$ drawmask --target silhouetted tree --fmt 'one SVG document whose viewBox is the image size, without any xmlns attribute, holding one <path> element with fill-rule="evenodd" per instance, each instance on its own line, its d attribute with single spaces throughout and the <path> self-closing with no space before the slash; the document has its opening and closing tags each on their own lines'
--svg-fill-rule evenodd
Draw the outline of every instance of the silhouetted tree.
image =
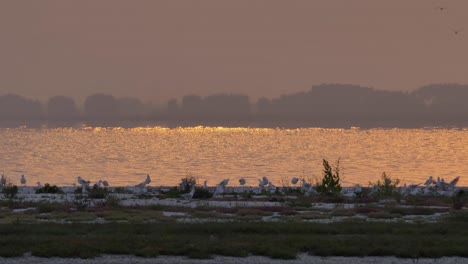
<svg viewBox="0 0 468 264">
<path fill-rule="evenodd" d="M 170 99 L 169 101 L 168 99 L 167 110 L 168 114 L 173 117 L 174 117 L 178 115 L 180 110 L 176 99 Z"/>
<path fill-rule="evenodd" d="M 56 96 L 49 98 L 46 109 L 47 113 L 47 118 L 55 120 L 73 120 L 79 118 L 79 112 L 74 100 L 72 98 L 63 96 Z"/>
<path fill-rule="evenodd" d="M 187 95 L 182 98 L 182 106 L 181 108 L 183 116 L 189 118 L 193 118 L 200 117 L 203 113 L 203 99 L 201 96 L 197 95 Z"/>
<path fill-rule="evenodd" d="M 230 94 L 217 94 L 208 96 L 203 99 L 202 111 L 205 118 L 216 119 L 221 119 L 225 118 L 232 119 L 242 119 L 248 117 L 251 113 L 251 108 L 248 96 L 244 95 Z"/>
<path fill-rule="evenodd" d="M 428 116 L 435 120 L 468 120 L 468 85 L 452 84 L 434 84 L 430 85 L 424 86 L 413 92 L 413 95 L 421 101 L 421 103 L 425 105 Z"/>
<path fill-rule="evenodd" d="M 31 100 L 15 94 L 9 94 L 0 96 L 0 120 L 13 120 L 11 121 L 19 120 L 31 120 L 38 119 L 43 117 L 43 113 L 41 103 L 36 100 Z"/>
<path fill-rule="evenodd" d="M 119 111 L 119 117 L 125 119 L 140 119 L 146 116 L 146 110 L 144 105 L 143 104 L 140 99 L 131 97 L 124 97 L 117 99 L 117 100 Z"/>
<path fill-rule="evenodd" d="M 93 120 L 116 120 L 119 116 L 119 105 L 116 99 L 112 95 L 100 94 L 94 94 L 89 96 L 85 99 L 84 106 L 84 115 L 86 119 Z"/>
</svg>

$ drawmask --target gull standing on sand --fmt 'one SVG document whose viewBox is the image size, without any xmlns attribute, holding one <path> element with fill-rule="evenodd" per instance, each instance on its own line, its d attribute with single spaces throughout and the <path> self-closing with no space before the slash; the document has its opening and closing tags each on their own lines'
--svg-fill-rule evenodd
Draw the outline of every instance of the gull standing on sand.
<svg viewBox="0 0 468 264">
<path fill-rule="evenodd" d="M 240 186 L 241 185 L 245 185 L 246 181 L 244 178 L 243 178 L 239 179 Z"/>
<path fill-rule="evenodd" d="M 187 200 L 191 201 L 195 192 L 195 186 L 192 186 L 191 189 L 192 190 L 188 193 L 186 193 L 181 195 L 179 195 L 183 198 Z"/>
<path fill-rule="evenodd" d="M 298 183 L 299 179 L 296 177 L 294 177 L 291 179 L 291 183 L 294 185 Z"/>
<path fill-rule="evenodd" d="M 147 175 L 146 179 L 141 183 L 136 185 L 135 187 L 138 188 L 142 189 L 146 187 L 146 185 L 150 183 L 151 181 L 151 179 L 149 175 Z"/>
<path fill-rule="evenodd" d="M 262 179 L 257 180 L 259 181 L 259 187 L 263 189 L 264 189 L 267 184 L 268 186 L 269 181 L 267 177 L 265 176 L 263 176 Z"/>
<path fill-rule="evenodd" d="M 313 195 L 315 195 L 319 193 L 314 189 L 312 185 L 309 184 L 309 186 L 307 190 L 305 191 L 304 195 L 308 196 Z"/>
<path fill-rule="evenodd" d="M 362 192 L 362 188 L 360 184 L 356 184 L 354 188 L 354 193 L 357 194 L 361 194 Z"/>
<path fill-rule="evenodd" d="M 216 195 L 223 194 L 225 191 L 225 186 L 228 184 L 229 180 L 230 179 L 225 179 L 222 181 L 217 185 L 214 193 L 213 196 L 218 196 Z"/>
<path fill-rule="evenodd" d="M 307 191 L 311 186 L 312 185 L 304 180 L 306 179 L 302 179 L 302 183 L 301 188 L 303 191 Z"/>
<path fill-rule="evenodd" d="M 0 181 L 0 187 L 6 186 L 6 179 L 4 175 L 2 173 Z"/>
<path fill-rule="evenodd" d="M 271 193 L 275 193 L 276 191 L 276 186 L 270 181 L 268 184 L 268 191 Z"/>
<path fill-rule="evenodd" d="M 25 185 L 26 184 L 26 180 L 24 174 L 23 176 L 22 174 L 21 179 L 20 181 L 22 185 Z"/>
<path fill-rule="evenodd" d="M 245 187 L 242 187 L 246 184 L 246 180 L 244 178 L 240 178 L 242 179 L 239 179 L 239 184 L 242 186 L 239 190 L 240 193 L 243 193 L 245 191 Z"/>
<path fill-rule="evenodd" d="M 429 176 L 429 177 L 424 184 L 427 188 L 428 187 L 432 184 L 434 183 L 434 181 L 432 176 Z"/>
<path fill-rule="evenodd" d="M 458 176 L 452 180 L 449 184 L 453 187 L 455 187 L 458 182 L 460 178 L 460 176 Z"/>
<path fill-rule="evenodd" d="M 90 182 L 88 181 L 83 180 L 80 175 L 79 177 L 78 175 L 77 180 L 80 185 L 88 187 Z"/>
<path fill-rule="evenodd" d="M 93 187 L 97 188 L 101 188 L 102 180 L 100 180 L 96 183 L 95 183 Z"/>
</svg>

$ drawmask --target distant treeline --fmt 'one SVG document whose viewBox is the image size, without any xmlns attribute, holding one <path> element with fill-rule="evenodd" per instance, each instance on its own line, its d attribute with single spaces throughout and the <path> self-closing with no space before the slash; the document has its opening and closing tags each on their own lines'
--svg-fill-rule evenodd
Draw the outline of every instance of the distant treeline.
<svg viewBox="0 0 468 264">
<path fill-rule="evenodd" d="M 186 95 L 179 100 L 171 98 L 165 106 L 156 106 L 152 104 L 144 104 L 140 99 L 129 97 L 119 98 L 105 94 L 92 94 L 85 99 L 83 106 L 79 107 L 71 97 L 55 96 L 44 102 L 28 99 L 18 95 L 10 94 L 0 96 L 0 121 L 40 120 L 61 121 L 120 121 L 137 120 L 174 122 L 185 121 L 209 122 L 213 121 L 282 122 L 298 122 L 311 125 L 361 126 L 376 125 L 402 126 L 411 125 L 468 125 L 468 85 L 450 84 L 437 84 L 425 86 L 411 92 L 377 90 L 361 86 L 341 84 L 324 84 L 311 87 L 309 91 L 283 95 L 274 99 L 262 98 L 253 103 L 247 95 L 229 94 L 216 94 L 203 97 L 198 95 Z"/>
</svg>

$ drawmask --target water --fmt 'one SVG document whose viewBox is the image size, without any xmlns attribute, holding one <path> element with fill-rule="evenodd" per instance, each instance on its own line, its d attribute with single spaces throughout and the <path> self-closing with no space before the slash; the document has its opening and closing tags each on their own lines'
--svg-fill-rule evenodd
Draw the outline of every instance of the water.
<svg viewBox="0 0 468 264">
<path fill-rule="evenodd" d="M 201 183 L 206 179 L 209 185 L 214 185 L 225 178 L 231 178 L 230 185 L 238 185 L 238 179 L 243 176 L 249 185 L 257 185 L 259 177 L 266 176 L 278 185 L 292 177 L 321 178 L 323 158 L 333 163 L 340 158 L 344 187 L 358 183 L 366 185 L 379 179 L 384 170 L 391 178 L 399 178 L 404 183 L 422 183 L 431 175 L 449 180 L 461 175 L 460 185 L 468 185 L 468 129 L 325 129 L 317 128 L 285 129 L 196 127 L 171 129 L 159 127 L 137 128 L 115 128 L 85 127 L 80 128 L 26 128 L 0 129 L 0 170 L 15 184 L 19 184 L 20 175 L 24 173 L 30 186 L 38 182 L 62 185 L 72 185 L 78 175 L 93 182 L 104 178 L 115 186 L 134 185 L 144 180 L 146 173 L 152 176 L 152 186 L 175 185 L 186 175 L 193 175 Z"/>
</svg>

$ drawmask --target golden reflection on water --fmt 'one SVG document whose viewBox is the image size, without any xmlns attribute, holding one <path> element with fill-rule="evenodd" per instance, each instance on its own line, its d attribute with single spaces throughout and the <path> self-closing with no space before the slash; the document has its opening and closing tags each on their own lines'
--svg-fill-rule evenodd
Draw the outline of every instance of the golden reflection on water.
<svg viewBox="0 0 468 264">
<path fill-rule="evenodd" d="M 0 130 L 0 170 L 14 183 L 19 184 L 20 174 L 25 174 L 29 185 L 34 185 L 38 181 L 61 185 L 71 185 L 78 175 L 92 181 L 106 178 L 111 184 L 122 186 L 133 185 L 142 181 L 147 173 L 153 178 L 151 186 L 176 185 L 183 176 L 192 175 L 199 179 L 200 183 L 207 179 L 209 185 L 214 185 L 226 177 L 231 179 L 230 185 L 238 185 L 238 179 L 242 177 L 247 180 L 247 185 L 257 185 L 259 177 L 267 176 L 277 185 L 288 182 L 291 177 L 321 178 L 322 158 L 334 162 L 339 158 L 344 177 L 343 185 L 347 186 L 357 183 L 366 185 L 377 180 L 384 171 L 393 178 L 399 178 L 404 183 L 422 183 L 430 175 L 450 180 L 456 176 L 461 176 L 460 185 L 468 185 L 468 129 L 335 129 L 313 128 L 289 129 L 207 127 L 191 127 L 171 128 L 155 127 L 117 128 L 97 127 L 42 129 L 21 128 Z"/>
</svg>

